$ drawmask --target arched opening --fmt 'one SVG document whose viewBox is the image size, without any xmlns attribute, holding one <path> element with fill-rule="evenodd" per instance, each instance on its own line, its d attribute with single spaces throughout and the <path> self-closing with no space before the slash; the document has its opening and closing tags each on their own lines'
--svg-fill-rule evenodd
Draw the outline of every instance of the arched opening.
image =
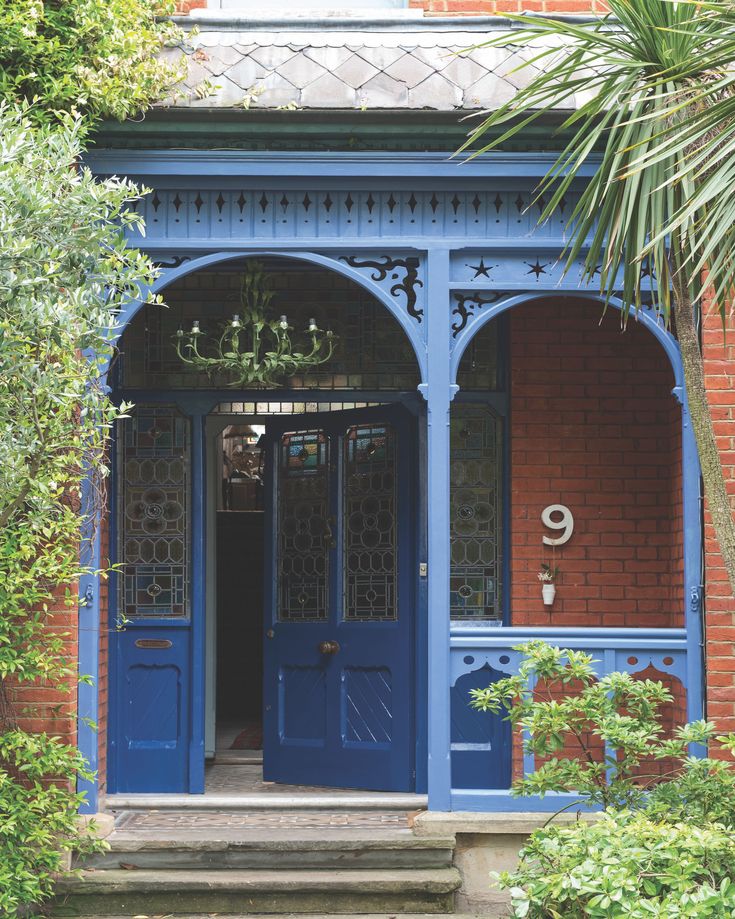
<svg viewBox="0 0 735 919">
<path fill-rule="evenodd" d="M 109 735 L 110 791 L 202 791 L 205 757 L 213 763 L 206 780 L 211 791 L 241 783 L 241 791 L 259 789 L 261 748 L 267 779 L 282 783 L 413 791 L 421 713 L 417 707 L 416 548 L 423 525 L 417 443 L 423 415 L 417 390 L 420 376 L 414 351 L 403 329 L 381 301 L 349 277 L 309 261 L 269 256 L 257 259 L 273 290 L 267 319 L 287 315 L 295 351 L 311 321 L 335 334 L 334 354 L 323 364 L 298 369 L 274 387 L 253 384 L 246 390 L 225 371 L 204 372 L 183 362 L 177 352 L 177 332 L 199 322 L 202 353 L 215 355 L 215 341 L 234 313 L 244 315 L 240 295 L 245 259 L 229 259 L 180 276 L 163 290 L 166 306 L 142 306 L 124 329 L 111 378 L 117 398 L 134 401 L 136 408 L 118 430 L 111 550 L 118 567 L 110 588 L 112 638 Z"/>
<path fill-rule="evenodd" d="M 567 628 L 571 630 L 683 628 L 685 622 L 684 521 L 681 405 L 671 395 L 677 381 L 668 355 L 646 325 L 632 317 L 624 331 L 616 308 L 603 313 L 600 302 L 589 297 L 560 296 L 527 298 L 485 322 L 462 353 L 456 378 L 461 388 L 452 406 L 452 466 L 451 515 L 453 629 L 482 629 L 503 624 L 535 630 Z M 574 521 L 569 539 L 554 546 L 543 541 L 566 533 L 543 525 L 542 513 L 552 505 L 567 507 Z M 489 354 L 500 354 L 493 386 L 482 389 L 471 375 Z M 452 783 L 455 788 L 472 787 L 471 772 L 465 753 L 455 758 Z M 539 576 L 546 564 L 555 575 L 553 603 L 545 604 Z M 513 752 L 515 773 L 521 768 L 521 749 L 516 741 Z M 484 787 L 498 787 L 491 775 Z M 563 646 L 563 634 L 550 640 Z M 561 514 L 552 513 L 552 522 L 561 521 Z"/>
</svg>

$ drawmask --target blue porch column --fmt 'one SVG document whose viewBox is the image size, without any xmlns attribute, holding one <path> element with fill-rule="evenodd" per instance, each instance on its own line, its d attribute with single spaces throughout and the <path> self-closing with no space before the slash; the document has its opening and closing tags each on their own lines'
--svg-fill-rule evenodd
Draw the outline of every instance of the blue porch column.
<svg viewBox="0 0 735 919">
<path fill-rule="evenodd" d="M 703 597 L 702 541 L 701 471 L 697 447 L 690 416 L 684 384 L 675 387 L 673 393 L 682 406 L 682 462 L 684 551 L 685 617 L 687 648 L 686 696 L 687 704 L 687 720 L 694 721 L 704 717 L 704 697 L 705 691 L 703 677 L 705 671 L 704 648 L 704 634 L 702 618 Z M 691 755 L 706 755 L 706 749 L 700 745 L 691 745 L 690 750 Z M 684 373 L 681 369 L 677 374 L 677 379 Z"/>
<path fill-rule="evenodd" d="M 450 385 L 450 333 L 447 304 L 450 269 L 449 250 L 429 250 L 427 272 L 427 342 L 428 356 L 426 381 L 420 388 L 427 402 L 427 456 L 428 481 L 427 486 L 428 526 L 428 786 L 429 806 L 431 810 L 450 810 L 451 802 L 450 703 L 450 618 L 449 603 L 450 581 L 450 503 L 449 498 L 450 470 L 449 409 L 456 386 Z"/>
<path fill-rule="evenodd" d="M 79 582 L 78 645 L 80 682 L 78 689 L 77 744 L 93 777 L 89 779 L 78 778 L 77 791 L 86 794 L 85 799 L 80 809 L 81 813 L 95 813 L 98 809 L 98 719 L 100 614 L 99 595 L 100 541 L 100 513 L 94 506 L 94 487 L 91 476 L 85 479 L 82 488 L 82 517 L 80 563 L 86 569 Z"/>
</svg>

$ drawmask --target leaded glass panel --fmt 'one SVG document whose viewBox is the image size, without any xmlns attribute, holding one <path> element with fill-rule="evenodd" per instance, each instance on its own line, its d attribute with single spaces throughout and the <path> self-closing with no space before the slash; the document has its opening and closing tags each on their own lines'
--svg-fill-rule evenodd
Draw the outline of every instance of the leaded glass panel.
<svg viewBox="0 0 735 919">
<path fill-rule="evenodd" d="M 278 471 L 278 547 L 277 570 L 279 619 L 283 621 L 324 620 L 328 613 L 328 555 L 332 536 L 329 515 L 329 446 L 327 437 L 320 431 L 285 433 L 280 440 Z"/>
<path fill-rule="evenodd" d="M 275 294 L 270 310 L 275 318 L 284 313 L 295 330 L 304 330 L 312 317 L 321 328 L 329 328 L 337 335 L 334 355 L 328 363 L 284 380 L 284 388 L 303 390 L 394 390 L 415 391 L 419 378 L 415 355 L 407 337 L 397 321 L 364 289 L 334 272 L 290 264 L 283 260 L 262 259 L 263 263 L 273 278 Z M 203 334 L 200 344 L 206 354 L 206 342 L 233 313 L 240 312 L 240 283 L 242 263 L 209 271 L 199 271 L 171 285 L 166 292 L 166 310 L 154 305 L 144 306 L 127 328 L 121 342 L 120 385 L 124 387 L 165 389 L 176 388 L 197 389 L 226 388 L 232 381 L 227 377 L 210 377 L 183 364 L 176 354 L 175 339 L 178 328 L 189 329 L 193 320 L 200 321 Z"/>
<path fill-rule="evenodd" d="M 451 517 L 450 524 L 451 546 L 451 614 L 454 619 L 502 620 L 501 578 L 502 522 L 502 456 L 501 421 L 487 406 L 467 403 L 455 403 L 451 416 Z"/>
<path fill-rule="evenodd" d="M 351 620 L 388 620 L 397 618 L 396 573 L 397 548 L 395 453 L 395 437 L 390 425 L 351 426 L 345 438 L 344 513 L 345 591 L 344 616 Z"/>
<path fill-rule="evenodd" d="M 469 343 L 462 357 L 458 370 L 457 381 L 462 391 L 494 391 L 503 388 L 502 381 L 499 377 L 499 320 L 488 323 L 477 332 Z"/>
<path fill-rule="evenodd" d="M 128 619 L 147 617 L 183 617 L 189 615 L 189 495 L 190 421 L 173 406 L 138 405 L 131 418 L 120 422 L 119 454 L 120 478 L 118 533 L 122 567 L 120 582 L 120 612 Z"/>
</svg>

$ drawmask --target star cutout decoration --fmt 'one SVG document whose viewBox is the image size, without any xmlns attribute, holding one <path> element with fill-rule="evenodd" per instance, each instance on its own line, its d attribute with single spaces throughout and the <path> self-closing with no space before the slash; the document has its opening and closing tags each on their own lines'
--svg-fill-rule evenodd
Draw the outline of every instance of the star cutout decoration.
<svg viewBox="0 0 735 919">
<path fill-rule="evenodd" d="M 524 262 L 530 269 L 527 274 L 533 273 L 536 277 L 537 281 L 541 274 L 547 274 L 546 267 L 548 267 L 549 263 L 540 264 L 538 256 L 534 265 L 528 262 Z"/>
<path fill-rule="evenodd" d="M 468 264 L 465 266 L 475 271 L 473 280 L 481 276 L 488 278 L 490 277 L 489 273 L 493 266 L 486 266 L 482 257 L 478 265 L 472 265 Z"/>
</svg>

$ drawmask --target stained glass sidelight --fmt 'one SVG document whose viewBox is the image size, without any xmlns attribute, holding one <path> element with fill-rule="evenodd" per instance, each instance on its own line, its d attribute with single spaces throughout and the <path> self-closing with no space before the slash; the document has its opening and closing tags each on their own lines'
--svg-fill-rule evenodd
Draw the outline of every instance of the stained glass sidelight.
<svg viewBox="0 0 735 919">
<path fill-rule="evenodd" d="M 278 547 L 277 570 L 278 592 L 278 618 L 283 621 L 324 620 L 328 614 L 328 558 L 332 536 L 329 515 L 329 446 L 327 437 L 320 431 L 285 433 L 281 438 L 278 468 Z"/>
<path fill-rule="evenodd" d="M 395 458 L 395 438 L 390 425 L 351 426 L 345 438 L 344 509 L 345 592 L 344 616 L 351 620 L 389 620 L 397 617 L 396 576 L 397 548 Z"/>
<path fill-rule="evenodd" d="M 502 620 L 501 584 L 502 464 L 501 421 L 487 406 L 467 403 L 455 403 L 451 416 L 451 513 L 450 524 L 451 546 L 451 614 L 454 619 Z"/>
<path fill-rule="evenodd" d="M 189 495 L 190 421 L 173 406 L 138 405 L 131 418 L 120 422 L 119 453 L 120 475 L 118 534 L 122 566 L 120 581 L 120 611 L 128 619 L 147 617 L 183 617 L 189 615 Z"/>
</svg>

